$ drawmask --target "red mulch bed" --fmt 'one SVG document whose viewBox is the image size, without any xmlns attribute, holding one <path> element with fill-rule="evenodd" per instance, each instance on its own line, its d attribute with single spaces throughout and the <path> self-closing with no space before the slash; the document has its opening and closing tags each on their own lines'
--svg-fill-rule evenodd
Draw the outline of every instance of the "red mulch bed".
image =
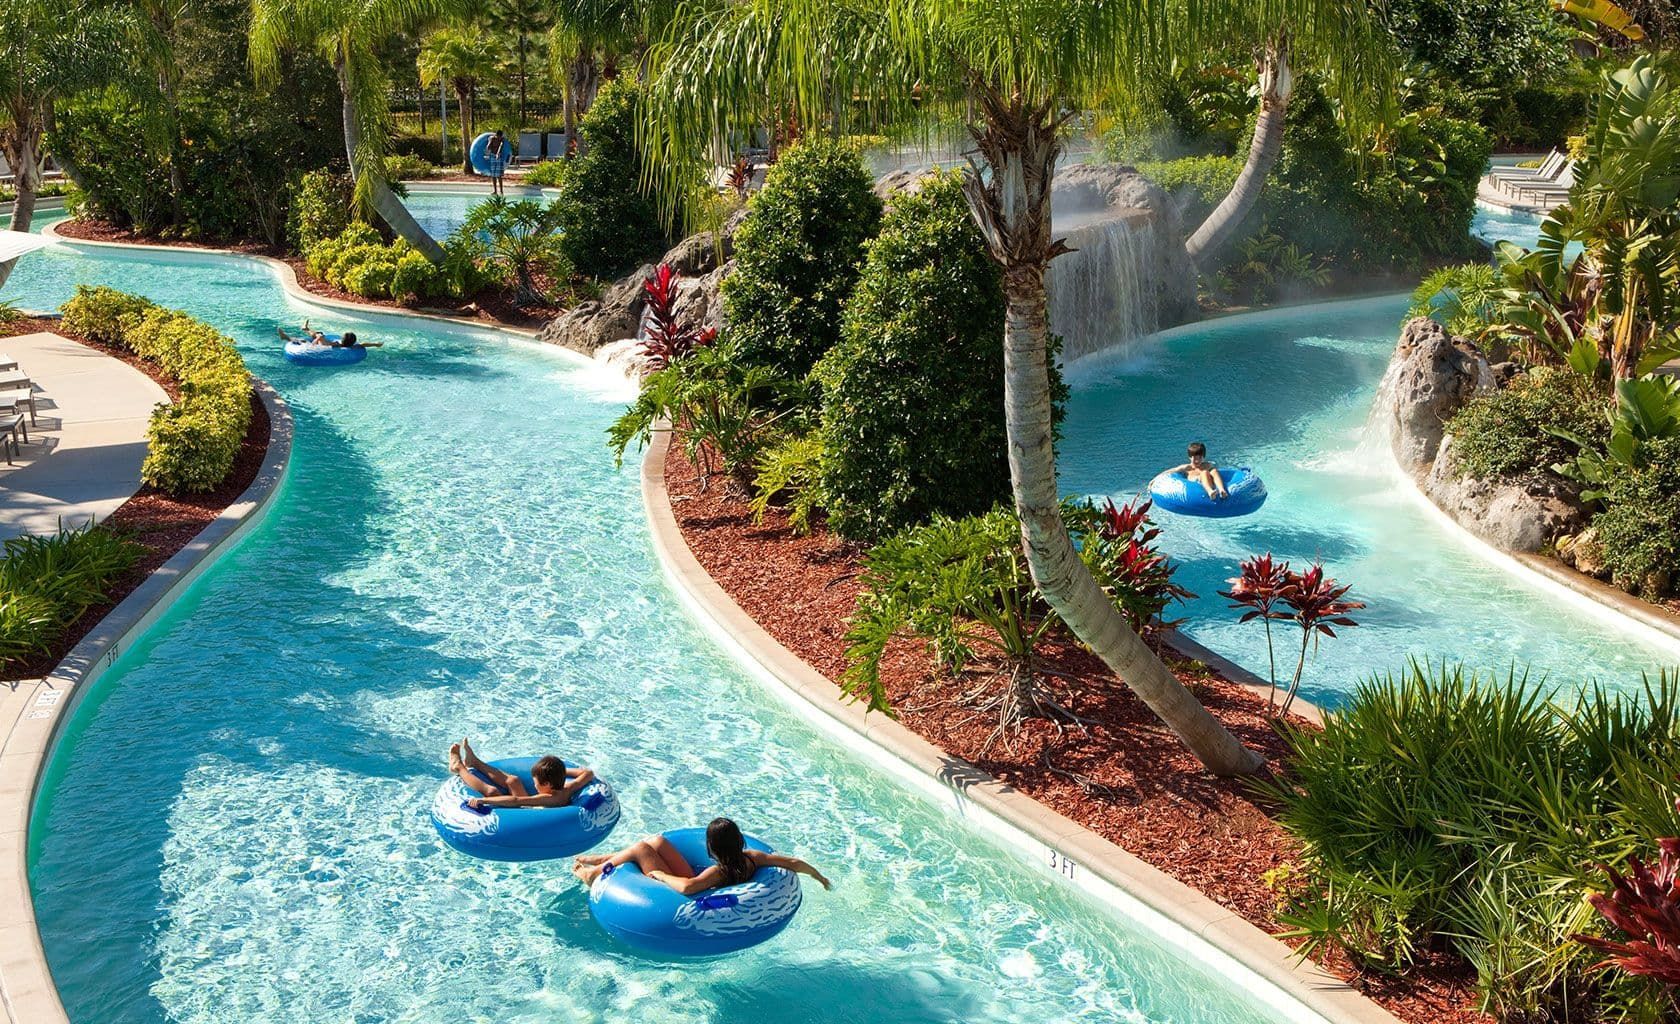
<svg viewBox="0 0 1680 1024">
<path fill-rule="evenodd" d="M 146 484 L 102 522 L 108 527 L 127 534 L 143 547 L 136 565 L 114 584 L 106 602 L 87 611 L 71 625 L 50 653 L 8 668 L 5 675 L 12 680 L 43 677 L 114 607 L 233 503 L 254 480 L 266 456 L 270 426 L 268 414 L 260 399 L 253 393 L 251 422 L 227 479 L 213 491 L 183 496 L 169 496 Z M 179 388 L 160 374 L 155 366 L 127 351 L 98 344 L 67 331 L 58 322 L 24 319 L 0 325 L 0 338 L 43 331 L 65 336 L 136 367 L 154 380 L 174 399 L 179 398 Z"/>
<path fill-rule="evenodd" d="M 471 299 L 431 298 L 423 305 L 409 306 L 392 299 L 371 299 L 342 290 L 312 275 L 301 257 L 269 245 L 249 240 L 211 243 L 144 235 L 100 221 L 78 219 L 61 222 L 55 230 L 65 237 L 93 241 L 156 245 L 193 249 L 220 249 L 281 260 L 292 268 L 301 287 L 313 294 L 330 299 L 403 311 L 431 312 L 489 325 L 539 329 L 563 311 L 558 307 L 519 307 L 514 305 L 512 290 L 503 288 L 487 289 Z M 555 282 L 539 281 L 539 286 L 550 287 Z"/>
<path fill-rule="evenodd" d="M 1261 880 L 1264 873 L 1293 862 L 1299 849 L 1245 783 L 1212 777 L 1129 690 L 1118 683 L 1095 656 L 1071 643 L 1054 643 L 1046 649 L 1048 668 L 1074 682 L 1064 695 L 1069 708 L 1092 723 L 1059 731 L 1043 719 L 1030 722 L 1016 742 L 985 747 L 992 727 L 957 702 L 964 684 L 934 676 L 924 649 L 905 641 L 890 648 L 881 673 L 901 721 L 916 733 L 1102 835 L 1269 932 L 1284 930 L 1275 917 L 1283 896 Z M 715 580 L 777 640 L 833 681 L 844 669 L 844 628 L 859 593 L 859 549 L 824 532 L 797 537 L 774 510 L 757 526 L 744 498 L 720 477 L 702 491 L 695 469 L 673 448 L 665 473 L 675 515 L 690 549 Z M 1400 980 L 1357 975 L 1345 957 L 1336 956 L 1327 965 L 1403 1020 L 1417 1024 L 1480 1024 L 1490 1019 L 1476 1009 L 1472 974 L 1462 962 L 1446 956 L 1429 959 Z M 1222 722 L 1278 771 L 1285 746 L 1272 727 L 1264 698 L 1161 646 L 1157 637 L 1149 638 L 1175 672 Z"/>
</svg>

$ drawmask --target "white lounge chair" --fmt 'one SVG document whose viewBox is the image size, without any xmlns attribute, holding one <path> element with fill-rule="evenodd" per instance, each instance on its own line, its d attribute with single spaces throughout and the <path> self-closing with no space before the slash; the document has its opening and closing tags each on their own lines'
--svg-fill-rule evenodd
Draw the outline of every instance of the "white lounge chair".
<svg viewBox="0 0 1680 1024">
<path fill-rule="evenodd" d="M 1549 181 L 1511 184 L 1504 189 L 1520 198 L 1528 197 L 1545 198 L 1567 196 L 1574 184 L 1574 163 L 1569 161 L 1554 181 Z"/>
<path fill-rule="evenodd" d="M 1556 175 L 1561 171 L 1566 160 L 1561 152 L 1554 148 L 1537 168 L 1497 168 L 1489 172 L 1488 178 L 1497 183 L 1512 181 L 1522 182 L 1555 180 Z"/>
</svg>

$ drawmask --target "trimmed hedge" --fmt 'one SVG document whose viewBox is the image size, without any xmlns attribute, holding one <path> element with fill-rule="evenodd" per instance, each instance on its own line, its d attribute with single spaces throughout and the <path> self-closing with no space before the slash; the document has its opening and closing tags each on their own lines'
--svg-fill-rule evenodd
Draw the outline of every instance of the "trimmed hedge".
<svg viewBox="0 0 1680 1024">
<path fill-rule="evenodd" d="M 1005 304 L 1000 275 L 971 219 L 957 173 L 928 180 L 918 194 L 896 196 L 877 237 L 869 243 L 861 277 L 845 308 L 844 335 L 817 366 L 816 377 L 822 383 L 823 491 L 827 499 L 830 525 L 842 536 L 873 539 L 928 520 L 935 512 L 958 517 L 984 512 L 1010 495 L 1003 404 L 1003 325 Z"/>
<path fill-rule="evenodd" d="M 231 470 L 250 423 L 252 383 L 244 363 L 230 339 L 192 317 L 106 287 L 78 286 L 75 296 L 61 307 L 66 329 L 105 344 L 118 345 L 153 363 L 180 386 L 180 401 L 155 408 L 148 431 L 148 453 L 142 467 L 142 481 L 171 494 L 208 491 L 221 484 Z"/>
<path fill-rule="evenodd" d="M 452 293 L 448 274 L 433 265 L 402 238 L 387 246 L 375 229 L 364 223 L 351 223 L 336 236 L 319 241 L 306 251 L 305 262 L 310 273 L 337 288 L 368 298 L 393 298 L 403 301 Z M 446 248 L 455 244 L 453 238 Z"/>
</svg>

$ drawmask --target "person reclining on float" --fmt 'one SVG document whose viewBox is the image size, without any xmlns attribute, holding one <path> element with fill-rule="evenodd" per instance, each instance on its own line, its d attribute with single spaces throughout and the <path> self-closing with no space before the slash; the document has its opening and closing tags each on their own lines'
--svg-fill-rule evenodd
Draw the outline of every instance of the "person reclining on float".
<svg viewBox="0 0 1680 1024">
<path fill-rule="evenodd" d="M 344 332 L 336 343 L 322 332 L 311 328 L 307 318 L 302 325 L 304 336 L 295 338 L 283 328 L 277 328 L 277 333 L 282 340 L 288 343 L 311 344 L 327 347 L 361 348 L 382 347 L 383 343 L 377 342 L 367 343 L 359 342 L 354 332 Z"/>
<path fill-rule="evenodd" d="M 500 770 L 483 761 L 473 752 L 467 738 L 449 748 L 449 768 L 466 786 L 481 795 L 467 799 L 468 806 L 476 808 L 567 807 L 578 792 L 596 778 L 591 769 L 566 766 L 561 758 L 551 755 L 543 756 L 532 765 L 531 774 L 537 792 L 532 794 L 518 775 Z"/>
<path fill-rule="evenodd" d="M 589 887 L 609 864 L 615 866 L 634 862 L 646 877 L 661 882 L 684 895 L 693 895 L 710 889 L 748 882 L 762 867 L 779 867 L 812 877 L 826 889 L 831 889 L 831 882 L 816 868 L 800 858 L 746 848 L 742 832 L 732 819 L 718 817 L 707 828 L 707 852 L 716 863 L 697 872 L 663 835 L 652 835 L 616 853 L 581 855 L 574 859 L 573 874 Z"/>
<path fill-rule="evenodd" d="M 1200 442 L 1193 442 L 1188 445 L 1187 452 L 1191 462 L 1172 468 L 1169 472 L 1185 476 L 1188 480 L 1196 482 L 1202 485 L 1211 499 L 1220 500 L 1229 497 L 1222 475 L 1215 464 L 1206 460 L 1206 446 Z"/>
</svg>

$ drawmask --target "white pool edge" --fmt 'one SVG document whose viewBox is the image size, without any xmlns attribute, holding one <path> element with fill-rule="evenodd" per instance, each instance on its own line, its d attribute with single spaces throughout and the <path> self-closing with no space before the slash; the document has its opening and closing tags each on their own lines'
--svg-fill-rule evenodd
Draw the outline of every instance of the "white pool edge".
<svg viewBox="0 0 1680 1024">
<path fill-rule="evenodd" d="M 265 516 L 282 487 L 290 459 L 294 423 L 287 403 L 263 380 L 252 377 L 270 420 L 268 450 L 254 480 L 239 497 L 107 614 L 44 679 L 12 683 L 0 696 L 0 720 L 7 732 L 0 739 L 0 922 L 0 1005 L 9 1024 L 69 1024 L 46 958 L 35 918 L 28 876 L 28 830 L 41 779 L 65 726 L 73 719 L 79 704 L 131 644 L 154 625 L 213 563 L 240 543 Z"/>
<path fill-rule="evenodd" d="M 799 716 L 866 763 L 877 766 L 902 785 L 994 839 L 1037 873 L 1060 879 L 1122 919 L 1135 924 L 1187 960 L 1202 965 L 1289 1020 L 1307 1024 L 1399 1024 L 1393 1015 L 1314 963 L 1300 960 L 1286 945 L 1210 899 L 1089 830 L 931 744 L 884 714 L 869 715 L 831 682 L 780 644 L 735 603 L 704 569 L 687 546 L 673 514 L 664 480 L 669 433 L 660 431 L 643 457 L 641 484 L 652 544 L 661 569 L 683 606 L 710 637 Z"/>
</svg>

